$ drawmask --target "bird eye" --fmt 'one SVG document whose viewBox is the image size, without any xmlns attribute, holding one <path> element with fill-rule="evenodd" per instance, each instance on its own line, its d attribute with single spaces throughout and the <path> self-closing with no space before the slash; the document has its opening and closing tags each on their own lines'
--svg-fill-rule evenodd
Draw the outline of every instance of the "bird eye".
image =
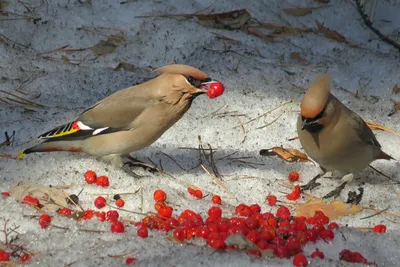
<svg viewBox="0 0 400 267">
<path fill-rule="evenodd" d="M 188 76 L 187 79 L 187 80 L 192 86 L 194 84 L 195 80 L 192 76 Z"/>
</svg>

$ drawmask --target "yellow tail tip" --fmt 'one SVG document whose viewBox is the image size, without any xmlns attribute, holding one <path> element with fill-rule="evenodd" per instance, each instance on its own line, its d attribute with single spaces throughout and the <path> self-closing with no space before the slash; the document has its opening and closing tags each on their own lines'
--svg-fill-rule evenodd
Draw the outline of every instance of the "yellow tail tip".
<svg viewBox="0 0 400 267">
<path fill-rule="evenodd" d="M 23 152 L 25 151 L 22 151 L 18 153 L 17 158 L 18 159 L 20 159 L 24 157 L 25 155 L 26 157 L 26 153 Z"/>
</svg>

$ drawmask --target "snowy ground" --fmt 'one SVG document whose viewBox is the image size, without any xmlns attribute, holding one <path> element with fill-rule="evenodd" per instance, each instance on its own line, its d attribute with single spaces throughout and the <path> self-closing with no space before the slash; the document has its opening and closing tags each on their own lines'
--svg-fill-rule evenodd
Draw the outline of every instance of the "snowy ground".
<svg viewBox="0 0 400 267">
<path fill-rule="evenodd" d="M 280 184 L 289 171 L 300 171 L 302 181 L 306 182 L 319 171 L 312 163 L 288 163 L 274 157 L 265 158 L 258 155 L 259 149 L 280 146 L 300 148 L 299 142 L 287 140 L 296 136 L 295 123 L 300 100 L 305 89 L 318 73 L 328 71 L 334 79 L 334 95 L 366 119 L 400 132 L 400 112 L 388 117 L 393 107 L 392 99 L 400 98 L 392 92 L 393 86 L 400 85 L 399 52 L 381 41 L 363 25 L 352 1 L 332 1 L 331 6 L 315 10 L 307 16 L 297 17 L 285 14 L 281 8 L 294 7 L 284 1 L 199 0 L 195 1 L 128 1 L 122 5 L 119 1 L 92 0 L 90 5 L 76 0 L 54 1 L 26 0 L 26 5 L 31 11 L 24 15 L 42 18 L 35 23 L 26 20 L 0 21 L 0 34 L 9 37 L 8 41 L 0 37 L 0 89 L 41 104 L 44 108 L 25 107 L 14 102 L 1 103 L 0 132 L 17 132 L 12 145 L 1 148 L 0 153 L 15 154 L 33 138 L 57 125 L 68 121 L 85 108 L 111 93 L 153 77 L 149 70 L 173 61 L 197 67 L 227 86 L 226 94 L 214 100 L 199 96 L 185 116 L 149 148 L 135 153 L 136 157 L 148 162 L 148 157 L 173 176 L 154 174 L 138 169 L 136 173 L 149 176 L 136 179 L 91 157 L 79 154 L 55 153 L 30 155 L 23 160 L 0 159 L 0 191 L 8 191 L 11 186 L 22 180 L 52 186 L 75 185 L 66 192 L 77 194 L 84 187 L 80 200 L 84 208 L 92 208 L 93 193 L 121 193 L 142 190 L 140 194 L 125 196 L 126 209 L 143 212 L 153 211 L 152 192 L 160 188 L 166 191 L 177 212 L 187 208 L 205 212 L 210 205 L 209 198 L 198 201 L 186 195 L 187 183 L 195 184 L 205 191 L 220 194 L 228 204 L 249 203 L 262 203 L 269 192 L 286 191 Z M 108 257 L 128 253 L 138 259 L 136 266 L 247 266 L 291 266 L 290 260 L 250 258 L 246 253 L 222 253 L 200 246 L 177 245 L 155 231 L 145 240 L 137 238 L 135 228 L 129 227 L 124 235 L 109 234 L 108 225 L 93 221 L 82 223 L 55 216 L 53 224 L 71 228 L 41 230 L 36 221 L 23 215 L 35 215 L 34 211 L 10 198 L 1 198 L 0 219 L 9 219 L 9 225 L 20 225 L 18 231 L 21 243 L 38 254 L 33 258 L 32 266 L 70 266 L 121 265 L 124 259 Z M 355 215 L 341 218 L 337 222 L 350 228 L 343 231 L 346 241 L 339 236 L 333 245 L 319 244 L 332 260 L 312 262 L 316 266 L 349 265 L 338 261 L 338 252 L 344 248 L 361 252 L 367 259 L 381 266 L 396 266 L 400 259 L 398 248 L 400 239 L 398 218 L 380 215 L 364 220 L 359 219 L 371 215 L 371 211 L 364 211 Z M 238 30 L 232 31 L 201 26 L 196 19 L 158 18 L 136 18 L 142 15 L 192 13 L 205 9 L 220 12 L 246 8 L 253 17 L 261 21 L 298 27 L 316 27 L 315 20 L 339 32 L 359 48 L 353 48 L 326 38 L 320 34 L 307 33 L 287 36 L 270 42 Z M 348 192 L 363 186 L 365 193 L 360 204 L 400 214 L 399 196 L 400 186 L 368 169 L 343 191 L 340 199 L 346 201 Z M 181 147 L 198 147 L 198 135 L 217 150 L 216 159 L 237 151 L 233 156 L 217 161 L 219 172 L 224 175 L 224 182 L 237 198 L 233 199 L 199 167 L 189 171 L 183 170 L 163 153 L 175 159 L 185 169 L 198 163 L 198 152 Z M 72 48 L 87 48 L 107 38 L 99 34 L 77 29 L 83 27 L 108 27 L 122 30 L 126 40 L 108 55 L 96 57 L 90 50 L 74 54 L 40 54 L 68 45 Z M 376 26 L 393 38 L 398 38 L 400 2 L 380 0 L 374 20 L 386 19 L 391 22 L 377 22 Z M 87 168 L 110 177 L 111 187 L 107 190 L 83 184 L 82 174 Z M 398 136 L 385 132 L 375 132 L 386 153 L 400 159 Z M 372 165 L 396 180 L 400 180 L 399 162 L 377 161 Z M 313 191 L 313 195 L 322 196 L 338 185 L 339 179 L 322 179 L 323 185 Z M 380 235 L 352 229 L 356 227 L 370 227 L 380 223 L 388 225 L 388 234 Z M 23 14 L 27 9 L 19 1 L 10 0 L 7 11 Z M 277 107 L 290 100 L 294 101 L 244 126 L 247 134 L 238 125 Z M 121 62 L 127 62 L 138 67 L 135 72 L 111 70 Z M 299 6 L 314 7 L 323 5 L 310 0 L 291 1 Z M 293 52 L 298 52 L 311 64 L 303 65 L 289 56 Z M 78 65 L 64 63 L 60 55 L 65 55 L 70 59 L 87 59 Z M 105 229 L 107 233 L 89 233 L 77 231 L 82 227 L 89 229 Z M 124 219 L 139 220 L 140 216 L 120 212 Z M 251 166 L 234 159 L 241 157 L 252 157 L 245 160 L 257 164 Z M 104 34 L 118 34 L 118 31 L 103 29 Z M 237 41 L 220 39 L 215 33 L 228 37 Z M 227 205 L 222 208 L 228 215 L 233 210 Z M 219 113 L 230 112 L 225 116 L 215 116 L 217 109 Z M 3 101 L 9 95 L 1 93 Z M 264 203 L 263 210 L 271 209 Z M 256 129 L 271 122 L 267 127 Z"/>
</svg>

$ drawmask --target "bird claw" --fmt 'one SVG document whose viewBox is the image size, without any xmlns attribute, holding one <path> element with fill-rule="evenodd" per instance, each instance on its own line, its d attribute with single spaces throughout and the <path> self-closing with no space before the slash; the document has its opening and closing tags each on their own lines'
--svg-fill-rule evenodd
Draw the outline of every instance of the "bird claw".
<svg viewBox="0 0 400 267">
<path fill-rule="evenodd" d="M 321 198 L 326 199 L 333 197 L 334 198 L 339 197 L 342 191 L 345 187 L 347 183 L 348 182 L 344 182 L 335 189 L 330 192 Z"/>
<path fill-rule="evenodd" d="M 308 191 L 313 189 L 321 185 L 321 183 L 317 183 L 316 181 L 321 177 L 321 174 L 319 174 L 316 176 L 305 185 L 300 186 L 301 190 L 303 191 L 308 190 Z"/>
</svg>

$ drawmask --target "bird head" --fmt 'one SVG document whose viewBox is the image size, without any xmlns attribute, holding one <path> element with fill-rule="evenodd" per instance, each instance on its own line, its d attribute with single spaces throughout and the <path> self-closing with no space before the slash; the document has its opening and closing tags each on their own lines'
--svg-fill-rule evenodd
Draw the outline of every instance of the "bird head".
<svg viewBox="0 0 400 267">
<path fill-rule="evenodd" d="M 330 120 L 330 116 L 329 116 L 331 107 L 329 105 L 329 101 L 331 97 L 330 90 L 331 78 L 327 73 L 318 77 L 309 87 L 301 103 L 301 114 L 302 124 L 301 129 L 306 130 L 310 132 L 319 132 L 328 124 Z"/>
<path fill-rule="evenodd" d="M 211 89 L 218 83 L 219 86 L 223 86 L 222 84 L 212 79 L 205 73 L 201 71 L 196 68 L 186 65 L 180 64 L 173 64 L 165 66 L 153 70 L 153 72 L 175 74 L 177 74 L 175 82 L 179 89 L 183 91 L 193 98 L 199 96 L 197 95 L 205 94 L 209 95 L 210 99 L 217 96 L 210 96 Z M 221 95 L 223 91 L 223 87 L 221 93 Z"/>
</svg>

